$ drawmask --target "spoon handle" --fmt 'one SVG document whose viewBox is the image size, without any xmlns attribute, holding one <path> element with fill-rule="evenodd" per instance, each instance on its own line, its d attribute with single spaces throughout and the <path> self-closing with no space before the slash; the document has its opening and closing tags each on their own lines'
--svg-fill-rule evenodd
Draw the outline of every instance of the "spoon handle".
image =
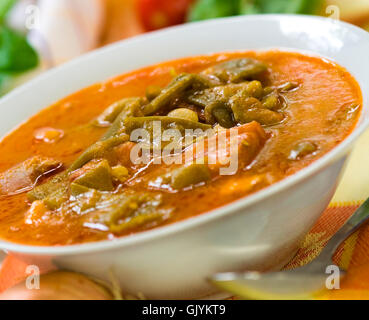
<svg viewBox="0 0 369 320">
<path fill-rule="evenodd" d="M 318 258 L 319 260 L 330 259 L 335 252 L 339 245 L 353 233 L 357 230 L 365 223 L 369 220 L 369 197 L 355 212 L 345 223 L 337 233 L 329 240 L 327 244 Z"/>
</svg>

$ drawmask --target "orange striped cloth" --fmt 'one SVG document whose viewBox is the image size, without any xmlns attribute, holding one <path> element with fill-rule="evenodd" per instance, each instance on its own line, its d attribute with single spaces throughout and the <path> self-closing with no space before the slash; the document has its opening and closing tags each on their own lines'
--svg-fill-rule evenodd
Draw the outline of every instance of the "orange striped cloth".
<svg viewBox="0 0 369 320">
<path fill-rule="evenodd" d="M 343 269 L 349 272 L 341 281 L 339 290 L 325 290 L 317 299 L 369 299 L 369 224 L 368 224 L 355 233 L 343 243 L 337 251 L 333 261 Z M 345 204 L 332 204 L 326 210 L 302 243 L 295 257 L 288 264 L 285 268 L 293 268 L 301 266 L 311 261 L 318 255 L 332 235 L 336 232 L 358 207 L 359 203 L 347 203 Z"/>
</svg>

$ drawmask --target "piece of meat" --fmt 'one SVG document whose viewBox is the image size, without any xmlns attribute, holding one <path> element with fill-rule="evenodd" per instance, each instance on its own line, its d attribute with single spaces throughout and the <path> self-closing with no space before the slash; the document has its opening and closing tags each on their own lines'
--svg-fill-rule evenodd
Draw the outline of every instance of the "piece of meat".
<svg viewBox="0 0 369 320">
<path fill-rule="evenodd" d="M 0 174 L 0 195 L 7 195 L 21 191 L 25 191 L 33 186 L 41 176 L 54 170 L 59 169 L 62 165 L 62 163 L 56 160 L 49 158 L 37 156 L 34 156 Z"/>
<path fill-rule="evenodd" d="M 267 140 L 267 136 L 260 124 L 255 121 L 238 127 L 225 130 L 220 130 L 213 136 L 204 140 L 203 143 L 201 141 L 197 142 L 187 149 L 185 153 L 193 153 L 193 161 L 205 158 L 205 162 L 213 172 L 221 170 L 222 167 L 235 165 L 232 171 L 226 175 L 234 174 L 240 169 L 242 169 L 252 162 L 252 161 L 263 147 L 266 140 Z M 188 162 L 189 156 L 186 160 L 186 154 L 184 154 L 184 161 Z"/>
<path fill-rule="evenodd" d="M 131 160 L 131 152 L 133 148 L 136 144 L 137 143 L 133 142 L 128 141 L 114 148 L 114 151 L 120 164 L 125 167 L 130 168 L 134 165 Z"/>
</svg>

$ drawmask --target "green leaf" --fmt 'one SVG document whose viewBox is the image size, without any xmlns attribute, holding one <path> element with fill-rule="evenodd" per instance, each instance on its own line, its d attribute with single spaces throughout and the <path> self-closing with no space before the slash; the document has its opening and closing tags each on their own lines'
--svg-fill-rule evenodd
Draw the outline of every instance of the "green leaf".
<svg viewBox="0 0 369 320">
<path fill-rule="evenodd" d="M 188 20 L 193 21 L 244 14 L 282 13 L 299 14 L 316 14 L 323 3 L 323 0 L 197 0 L 190 10 Z"/>
<path fill-rule="evenodd" d="M 198 0 L 192 7 L 189 14 L 188 21 L 195 21 L 216 18 L 230 16 L 239 15 L 239 8 L 240 0 Z"/>
<path fill-rule="evenodd" d="M 0 72 L 0 97 L 8 91 L 7 89 L 12 78 L 10 74 Z"/>
<path fill-rule="evenodd" d="M 7 77 L 7 75 L 2 73 L 0 73 L 0 88 L 1 88 L 5 81 Z M 1 94 L 1 89 L 0 92 Z"/>
<path fill-rule="evenodd" d="M 0 27 L 0 71 L 22 72 L 33 68 L 38 65 L 38 56 L 36 52 L 29 44 L 24 36 L 5 27 Z"/>
<path fill-rule="evenodd" d="M 278 13 L 301 14 L 313 14 L 317 12 L 319 8 L 322 3 L 322 0 L 266 0 L 241 0 L 241 14 L 269 13 Z"/>
<path fill-rule="evenodd" d="M 0 21 L 1 23 L 4 19 L 6 15 L 13 6 L 17 0 L 0 0 Z"/>
</svg>

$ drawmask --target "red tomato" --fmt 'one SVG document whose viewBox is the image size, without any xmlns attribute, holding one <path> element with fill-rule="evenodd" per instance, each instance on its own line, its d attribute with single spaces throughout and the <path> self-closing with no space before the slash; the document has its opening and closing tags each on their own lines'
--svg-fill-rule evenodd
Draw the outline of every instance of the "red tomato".
<svg viewBox="0 0 369 320">
<path fill-rule="evenodd" d="M 194 0 L 138 0 L 138 10 L 141 21 L 146 30 L 154 30 L 174 25 L 183 23 L 190 5 Z"/>
</svg>

